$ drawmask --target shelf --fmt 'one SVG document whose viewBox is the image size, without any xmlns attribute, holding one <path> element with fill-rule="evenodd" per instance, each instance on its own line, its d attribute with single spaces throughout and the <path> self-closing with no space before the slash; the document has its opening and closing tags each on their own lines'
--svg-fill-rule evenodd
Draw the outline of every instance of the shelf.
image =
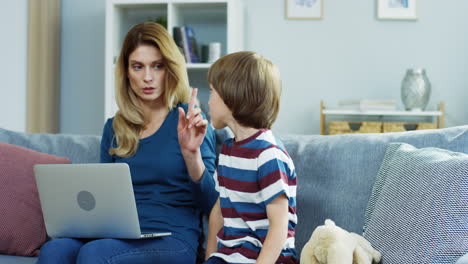
<svg viewBox="0 0 468 264">
<path fill-rule="evenodd" d="M 440 111 L 381 111 L 383 110 L 377 111 L 374 110 L 372 111 L 346 110 L 336 109 L 326 109 L 328 110 L 323 110 L 323 114 L 328 115 L 350 115 L 373 116 L 442 116 L 442 112 Z"/>
<path fill-rule="evenodd" d="M 352 122 L 349 117 L 352 116 L 365 116 L 366 118 L 372 116 L 377 117 L 382 120 L 386 117 L 390 117 L 392 118 L 397 117 L 402 117 L 407 119 L 416 118 L 418 119 L 423 118 L 429 118 L 436 119 L 435 125 L 439 128 L 444 128 L 445 110 L 445 103 L 442 101 L 439 103 L 437 111 L 399 111 L 395 110 L 391 111 L 378 110 L 368 111 L 355 110 L 335 109 L 326 109 L 322 100 L 320 103 L 320 134 L 326 135 L 327 129 L 326 130 L 327 122 L 327 116 L 346 116 L 343 121 Z"/>
<path fill-rule="evenodd" d="M 206 46 L 213 42 L 221 42 L 221 55 L 244 50 L 244 13 L 243 0 L 106 0 L 105 53 L 104 118 L 113 117 L 118 108 L 114 98 L 115 89 L 114 85 L 115 69 L 115 59 L 119 56 L 122 42 L 127 33 L 134 25 L 148 21 L 162 18 L 167 20 L 167 30 L 172 36 L 174 27 L 189 26 L 193 28 L 200 52 L 202 46 Z M 189 63 L 186 65 L 189 78 L 189 85 L 200 89 L 201 104 L 207 105 L 207 96 L 203 97 L 204 93 L 208 94 L 209 85 L 206 79 L 206 74 L 212 63 Z"/>
<path fill-rule="evenodd" d="M 210 68 L 212 64 L 210 63 L 188 63 L 187 65 L 187 69 L 208 69 Z"/>
</svg>

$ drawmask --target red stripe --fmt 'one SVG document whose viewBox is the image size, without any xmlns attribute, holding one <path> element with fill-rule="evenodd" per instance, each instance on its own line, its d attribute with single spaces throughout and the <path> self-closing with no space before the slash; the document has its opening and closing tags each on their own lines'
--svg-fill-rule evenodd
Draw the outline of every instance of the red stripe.
<svg viewBox="0 0 468 264">
<path fill-rule="evenodd" d="M 245 222 L 248 221 L 254 221 L 258 220 L 267 219 L 267 216 L 265 212 L 260 213 L 250 212 L 239 212 L 237 211 L 233 208 L 221 208 L 222 214 L 224 218 L 242 218 Z"/>
<path fill-rule="evenodd" d="M 239 253 L 245 257 L 251 259 L 257 259 L 259 255 L 260 254 L 252 250 L 245 248 L 231 248 L 221 247 L 218 252 L 222 254 L 229 255 L 237 253 Z M 296 264 L 296 258 L 295 258 L 291 256 L 282 256 L 280 255 L 278 259 L 274 262 L 276 263 L 289 264 Z"/>
<path fill-rule="evenodd" d="M 240 147 L 232 146 L 234 147 L 229 147 L 225 145 L 221 150 L 221 154 L 227 155 L 229 156 L 242 158 L 249 159 L 253 159 L 258 157 L 264 150 L 275 147 L 275 146 L 272 145 L 266 148 L 260 148 L 256 149 L 250 148 Z"/>
<path fill-rule="evenodd" d="M 266 236 L 264 237 L 257 237 L 249 236 L 248 234 L 230 235 L 225 235 L 224 232 L 218 232 L 217 237 L 222 240 L 227 241 L 233 240 L 241 238 L 252 237 L 257 239 L 261 241 L 261 243 L 264 243 Z M 287 238 L 290 238 L 295 236 L 295 230 L 293 229 L 288 229 L 287 236 Z"/>
<path fill-rule="evenodd" d="M 288 175 L 278 169 L 272 172 L 265 176 L 257 182 L 251 182 L 238 180 L 229 178 L 224 176 L 218 175 L 218 181 L 220 185 L 230 190 L 249 193 L 255 193 L 263 189 L 276 182 L 280 178 L 289 186 L 296 186 L 297 181 L 296 178 L 289 180 Z"/>
<path fill-rule="evenodd" d="M 229 156 L 250 159 L 258 158 L 259 155 L 264 151 L 273 148 L 275 148 L 282 152 L 289 158 L 290 158 L 288 153 L 277 146 L 278 145 L 271 145 L 265 148 L 258 148 L 258 149 L 233 146 L 230 147 L 226 145 L 223 145 L 221 150 L 221 154 Z"/>
<path fill-rule="evenodd" d="M 280 256 L 276 262 L 276 263 L 287 264 L 295 264 L 297 263 L 297 259 L 291 256 Z"/>
<path fill-rule="evenodd" d="M 223 184 L 220 184 L 223 186 L 230 190 L 231 190 L 250 193 L 255 193 L 259 191 L 259 186 L 257 182 L 250 182 L 237 180 L 222 176 L 218 176 L 218 181 Z"/>
<path fill-rule="evenodd" d="M 223 247 L 219 249 L 218 252 L 226 255 L 230 255 L 233 254 L 238 253 L 250 259 L 257 259 L 259 254 L 259 253 L 249 249 L 241 247 L 231 248 Z"/>
<path fill-rule="evenodd" d="M 296 184 L 296 178 L 289 180 L 288 175 L 279 169 L 278 169 L 274 171 L 261 178 L 258 183 L 260 187 L 260 189 L 264 189 L 274 183 L 278 181 L 279 177 L 285 183 L 289 186 L 295 186 Z"/>
<path fill-rule="evenodd" d="M 227 241 L 233 240 L 241 238 L 251 237 L 250 236 L 243 234 L 245 235 L 226 235 L 222 233 L 220 234 L 218 234 L 217 237 L 222 240 Z"/>
<path fill-rule="evenodd" d="M 288 211 L 293 214 L 296 214 L 297 212 L 296 206 L 292 207 L 293 206 L 288 206 Z"/>
</svg>

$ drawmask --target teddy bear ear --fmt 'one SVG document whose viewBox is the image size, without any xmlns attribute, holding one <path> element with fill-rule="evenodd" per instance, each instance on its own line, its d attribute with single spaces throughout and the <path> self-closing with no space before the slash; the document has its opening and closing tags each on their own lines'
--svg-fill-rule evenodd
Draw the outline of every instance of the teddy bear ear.
<svg viewBox="0 0 468 264">
<path fill-rule="evenodd" d="M 325 225 L 328 226 L 335 226 L 335 224 L 332 220 L 328 219 L 325 220 Z"/>
</svg>

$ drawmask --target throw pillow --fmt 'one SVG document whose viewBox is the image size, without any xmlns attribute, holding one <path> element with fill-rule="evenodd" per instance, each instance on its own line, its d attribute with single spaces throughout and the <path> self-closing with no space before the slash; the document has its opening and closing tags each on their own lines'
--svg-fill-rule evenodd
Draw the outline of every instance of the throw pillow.
<svg viewBox="0 0 468 264">
<path fill-rule="evenodd" d="M 453 263 L 468 251 L 468 155 L 435 148 L 426 148 L 418 149 L 410 145 L 402 143 L 395 143 L 389 145 L 377 177 L 367 209 L 365 218 L 364 237 L 370 241 L 374 248 L 382 253 L 382 263 L 388 264 L 413 263 Z"/>
<path fill-rule="evenodd" d="M 69 159 L 41 153 L 21 147 L 0 142 L 0 240 L 0 254 L 28 256 L 37 256 L 41 245 L 46 241 L 47 237 L 43 218 L 33 171 L 34 164 L 45 164 L 70 163 Z"/>
</svg>

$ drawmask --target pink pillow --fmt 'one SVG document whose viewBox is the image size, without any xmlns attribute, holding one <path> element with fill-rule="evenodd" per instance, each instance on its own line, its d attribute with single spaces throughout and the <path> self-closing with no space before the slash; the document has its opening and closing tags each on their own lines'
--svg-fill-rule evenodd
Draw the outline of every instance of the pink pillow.
<svg viewBox="0 0 468 264">
<path fill-rule="evenodd" d="M 42 164 L 71 163 L 68 159 L 38 152 L 25 148 L 0 142 L 0 254 L 27 256 L 38 256 L 40 247 L 47 239 L 45 227 L 38 195 L 33 169 L 33 164 Z"/>
</svg>

